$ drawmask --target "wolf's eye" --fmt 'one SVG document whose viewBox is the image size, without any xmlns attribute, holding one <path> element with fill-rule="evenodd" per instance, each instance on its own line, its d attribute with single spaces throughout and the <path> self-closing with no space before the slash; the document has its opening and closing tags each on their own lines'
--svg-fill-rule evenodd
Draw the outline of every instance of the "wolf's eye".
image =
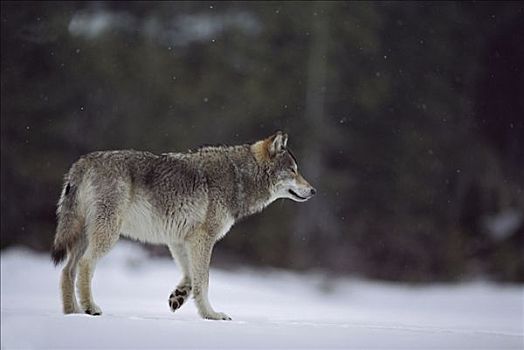
<svg viewBox="0 0 524 350">
<path fill-rule="evenodd" d="M 291 173 L 295 174 L 298 172 L 292 167 L 289 168 L 289 169 Z"/>
</svg>

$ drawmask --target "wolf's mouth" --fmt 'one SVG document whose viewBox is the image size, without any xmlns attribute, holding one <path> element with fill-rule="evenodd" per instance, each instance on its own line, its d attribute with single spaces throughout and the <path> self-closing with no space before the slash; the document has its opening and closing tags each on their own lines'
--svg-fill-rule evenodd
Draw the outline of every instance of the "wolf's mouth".
<svg viewBox="0 0 524 350">
<path fill-rule="evenodd" d="M 303 197 L 299 195 L 295 192 L 293 190 L 289 189 L 288 192 L 292 195 L 298 198 L 303 200 L 307 200 L 309 198 L 307 197 Z"/>
</svg>

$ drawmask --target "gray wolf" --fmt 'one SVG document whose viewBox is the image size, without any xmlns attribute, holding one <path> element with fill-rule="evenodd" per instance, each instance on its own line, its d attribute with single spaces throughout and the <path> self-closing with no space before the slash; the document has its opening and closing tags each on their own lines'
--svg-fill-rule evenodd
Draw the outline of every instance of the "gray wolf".
<svg viewBox="0 0 524 350">
<path fill-rule="evenodd" d="M 317 192 L 298 172 L 296 159 L 287 148 L 288 135 L 279 131 L 272 136 L 254 143 L 235 146 L 204 147 L 187 153 L 165 153 L 160 155 L 130 150 L 96 152 L 85 155 L 75 162 L 66 175 L 57 210 L 58 221 L 52 254 L 55 265 L 67 258 L 60 282 L 64 313 L 85 313 L 99 316 L 102 312 L 92 298 L 91 284 L 96 262 L 112 248 L 121 235 L 144 242 L 167 245 L 182 272 L 182 278 L 167 300 L 172 311 L 181 307 L 192 292 L 200 316 L 207 319 L 230 320 L 229 316 L 212 308 L 208 299 L 209 264 L 214 244 L 226 234 L 235 222 L 247 216 L 258 212 L 278 198 L 287 198 L 300 203 L 309 199 Z M 75 291 L 75 279 L 79 297 L 78 304 Z"/>
</svg>

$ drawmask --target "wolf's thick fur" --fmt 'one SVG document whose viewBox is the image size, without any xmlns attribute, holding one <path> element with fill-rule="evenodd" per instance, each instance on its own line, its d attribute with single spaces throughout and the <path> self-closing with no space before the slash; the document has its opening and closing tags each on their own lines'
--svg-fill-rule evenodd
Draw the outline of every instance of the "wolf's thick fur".
<svg viewBox="0 0 524 350">
<path fill-rule="evenodd" d="M 167 245 L 182 270 L 183 277 L 168 299 L 172 312 L 181 307 L 192 292 L 200 315 L 209 319 L 230 319 L 226 314 L 214 311 L 207 298 L 210 259 L 214 243 L 224 236 L 238 219 L 260 211 L 278 198 L 288 198 L 298 201 L 306 201 L 316 192 L 297 171 L 296 161 L 286 147 L 288 135 L 278 132 L 273 136 L 255 143 L 237 146 L 205 147 L 193 152 L 156 155 L 148 152 L 127 151 L 94 152 L 80 158 L 67 173 L 57 210 L 58 222 L 52 257 L 56 265 L 67 256 L 68 260 L 62 272 L 61 285 L 64 313 L 84 312 L 94 315 L 102 314 L 100 308 L 94 303 L 91 291 L 91 281 L 96 262 L 111 249 L 121 235 L 145 242 Z M 75 279 L 80 301 L 78 306 L 74 285 Z"/>
</svg>

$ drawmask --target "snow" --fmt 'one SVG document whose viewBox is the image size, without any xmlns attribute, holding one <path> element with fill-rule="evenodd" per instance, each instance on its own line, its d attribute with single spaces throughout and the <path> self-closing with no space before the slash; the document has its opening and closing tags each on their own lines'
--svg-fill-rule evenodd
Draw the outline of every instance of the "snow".
<svg viewBox="0 0 524 350">
<path fill-rule="evenodd" d="M 210 300 L 215 309 L 229 314 L 234 321 L 210 321 L 200 319 L 191 300 L 173 315 L 169 310 L 167 299 L 181 274 L 169 259 L 151 258 L 137 245 L 123 241 L 99 263 L 94 280 L 94 297 L 105 313 L 100 317 L 84 315 L 62 315 L 58 287 L 60 269 L 53 267 L 48 256 L 33 253 L 19 248 L 1 251 L 1 349 L 25 348 L 38 349 L 83 348 L 350 348 L 424 349 L 428 348 L 493 349 L 524 349 L 523 330 L 523 309 L 524 287 L 520 285 L 502 285 L 485 282 L 415 286 L 369 281 L 353 278 L 329 278 L 320 272 L 299 274 L 282 271 L 246 269 L 211 271 Z"/>
<path fill-rule="evenodd" d="M 484 226 L 488 234 L 495 240 L 500 241 L 505 239 L 513 235 L 519 228 L 522 224 L 524 220 L 524 215 L 518 210 L 514 208 L 509 208 L 499 213 L 491 216 L 484 217 L 486 218 L 483 221 Z"/>
<path fill-rule="evenodd" d="M 132 32 L 139 31 L 156 41 L 166 44 L 183 46 L 195 42 L 211 40 L 213 36 L 219 35 L 229 29 L 234 29 L 245 35 L 256 35 L 262 30 L 262 24 L 254 15 L 247 11 L 233 10 L 220 13 L 186 13 L 178 15 L 169 21 L 160 21 L 154 17 L 147 17 L 142 22 L 137 18 L 127 11 L 112 10 L 96 7 L 76 11 L 69 22 L 68 29 L 73 36 L 80 36 L 89 39 L 94 39 L 109 31 Z"/>
</svg>

